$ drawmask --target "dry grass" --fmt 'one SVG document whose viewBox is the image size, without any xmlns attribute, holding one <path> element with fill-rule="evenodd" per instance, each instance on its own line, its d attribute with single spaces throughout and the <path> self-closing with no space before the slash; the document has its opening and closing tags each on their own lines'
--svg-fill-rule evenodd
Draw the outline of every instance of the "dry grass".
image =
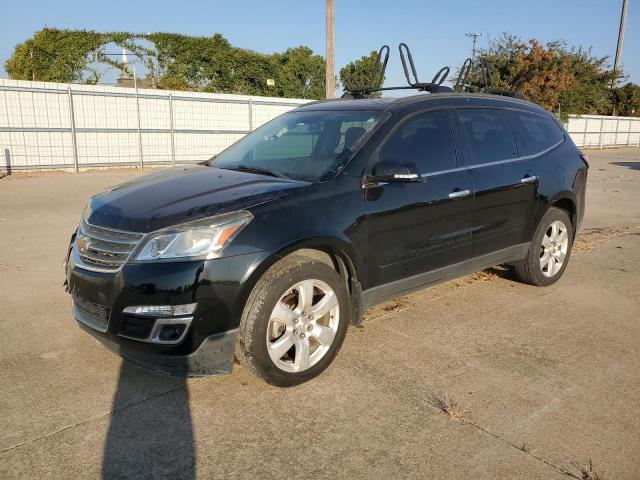
<svg viewBox="0 0 640 480">
<path fill-rule="evenodd" d="M 495 280 L 498 276 L 496 272 L 492 269 L 488 269 L 472 274 L 470 278 L 474 281 L 478 281 L 489 282 Z"/>
<path fill-rule="evenodd" d="M 410 303 L 408 297 L 401 297 L 397 299 L 390 302 L 387 302 L 381 307 L 383 311 L 388 312 L 397 312 L 403 309 Z"/>
<path fill-rule="evenodd" d="M 594 228 L 586 230 L 575 239 L 573 246 L 573 251 L 590 251 L 595 249 L 601 243 L 611 238 L 640 231 L 640 224 L 639 224 L 621 228 Z"/>
<path fill-rule="evenodd" d="M 573 466 L 578 470 L 581 480 L 604 480 L 602 476 L 597 473 L 591 459 L 590 458 L 588 462 L 585 466 L 576 462 L 572 462 Z"/>
<path fill-rule="evenodd" d="M 448 418 L 453 421 L 459 423 L 463 422 L 465 413 L 464 409 L 454 401 L 453 401 L 447 393 L 442 394 L 438 392 L 434 392 L 429 395 L 430 403 L 447 415 Z"/>
</svg>

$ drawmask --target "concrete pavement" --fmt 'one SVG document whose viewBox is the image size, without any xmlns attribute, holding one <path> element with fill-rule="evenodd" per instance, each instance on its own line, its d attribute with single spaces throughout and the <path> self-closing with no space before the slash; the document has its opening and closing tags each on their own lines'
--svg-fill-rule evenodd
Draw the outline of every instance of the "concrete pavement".
<svg viewBox="0 0 640 480">
<path fill-rule="evenodd" d="M 640 348 L 640 149 L 588 151 L 591 160 L 585 225 L 563 280 L 544 290 L 517 283 L 502 269 L 462 278 L 368 310 L 363 328 L 351 328 L 335 364 L 319 378 L 292 390 L 271 387 L 237 366 L 231 376 L 186 380 L 150 374 L 124 363 L 80 330 L 72 320 L 59 264 L 89 195 L 131 177 L 132 173 L 43 174 L 0 178 L 0 439 L 0 478 L 453 478 L 583 478 L 578 466 L 591 464 L 603 479 L 640 478 Z"/>
</svg>

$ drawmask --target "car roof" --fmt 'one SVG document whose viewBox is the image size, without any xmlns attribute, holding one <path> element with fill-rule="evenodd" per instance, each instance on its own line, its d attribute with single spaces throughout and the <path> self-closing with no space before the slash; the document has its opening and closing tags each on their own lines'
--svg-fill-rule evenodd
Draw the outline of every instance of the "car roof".
<svg viewBox="0 0 640 480">
<path fill-rule="evenodd" d="M 449 99 L 452 104 L 459 105 L 461 100 L 467 100 L 470 104 L 479 105 L 495 106 L 495 101 L 503 102 L 515 106 L 519 106 L 547 113 L 543 108 L 533 103 L 514 97 L 505 95 L 478 93 L 463 93 L 447 92 L 445 93 L 425 93 L 404 97 L 389 97 L 358 99 L 349 99 L 345 98 L 322 100 L 300 106 L 296 110 L 308 111 L 365 110 L 385 110 L 415 105 L 426 104 L 437 101 L 439 105 L 446 104 Z"/>
<path fill-rule="evenodd" d="M 385 98 L 362 99 L 342 99 L 344 98 L 334 99 L 322 100 L 305 104 L 297 108 L 296 110 L 312 111 L 323 110 L 385 110 L 398 99 L 390 97 L 383 97 Z"/>
</svg>

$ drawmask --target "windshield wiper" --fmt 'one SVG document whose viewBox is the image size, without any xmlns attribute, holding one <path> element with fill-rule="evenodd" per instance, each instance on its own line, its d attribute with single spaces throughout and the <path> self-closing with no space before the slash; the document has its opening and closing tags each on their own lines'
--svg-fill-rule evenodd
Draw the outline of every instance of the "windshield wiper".
<svg viewBox="0 0 640 480">
<path fill-rule="evenodd" d="M 228 168 L 231 170 L 234 170 L 265 175 L 271 176 L 284 179 L 288 179 L 290 178 L 281 173 L 267 168 L 261 167 L 257 167 L 245 165 L 238 165 L 232 168 Z"/>
</svg>

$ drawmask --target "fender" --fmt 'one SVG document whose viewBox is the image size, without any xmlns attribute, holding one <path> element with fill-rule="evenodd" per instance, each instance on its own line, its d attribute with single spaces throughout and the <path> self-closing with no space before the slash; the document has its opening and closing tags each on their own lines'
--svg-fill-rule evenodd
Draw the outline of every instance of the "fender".
<svg viewBox="0 0 640 480">
<path fill-rule="evenodd" d="M 352 322 L 360 325 L 362 318 L 361 291 L 360 283 L 363 273 L 363 260 L 361 256 L 349 241 L 345 238 L 340 238 L 333 236 L 314 236 L 297 240 L 283 246 L 267 256 L 247 274 L 242 284 L 242 293 L 238 296 L 234 309 L 238 314 L 238 319 L 242 315 L 247 299 L 258 281 L 269 268 L 284 257 L 296 251 L 303 249 L 313 249 L 323 251 L 341 260 L 347 272 L 342 272 L 340 264 L 336 266 L 342 276 L 346 274 L 350 296 L 352 300 Z"/>
</svg>

